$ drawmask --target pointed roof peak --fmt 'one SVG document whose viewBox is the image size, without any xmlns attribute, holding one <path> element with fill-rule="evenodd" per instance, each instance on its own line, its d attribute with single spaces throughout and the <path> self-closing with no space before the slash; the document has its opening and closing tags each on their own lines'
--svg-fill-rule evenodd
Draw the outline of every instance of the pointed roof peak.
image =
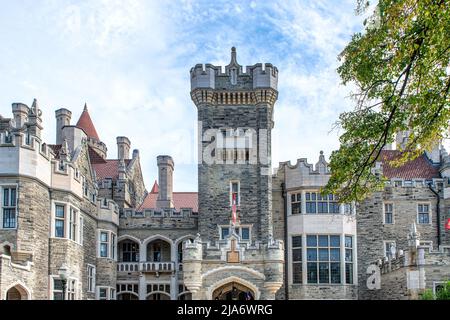
<svg viewBox="0 0 450 320">
<path fill-rule="evenodd" d="M 151 193 L 159 193 L 159 186 L 156 180 L 155 180 L 154 184 L 151 190 Z"/>
<path fill-rule="evenodd" d="M 100 140 L 94 125 L 90 116 L 87 107 L 87 106 L 86 102 L 82 113 L 76 125 L 78 127 L 84 130 L 88 137 L 93 138 L 100 141 Z"/>
<path fill-rule="evenodd" d="M 237 57 L 236 48 L 233 46 L 231 49 L 231 60 L 229 64 L 229 66 L 239 66 L 239 64 L 237 62 Z"/>
</svg>

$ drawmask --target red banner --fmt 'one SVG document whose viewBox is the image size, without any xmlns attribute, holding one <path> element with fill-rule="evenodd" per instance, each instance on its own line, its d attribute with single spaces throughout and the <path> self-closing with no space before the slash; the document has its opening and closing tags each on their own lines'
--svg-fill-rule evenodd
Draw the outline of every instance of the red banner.
<svg viewBox="0 0 450 320">
<path fill-rule="evenodd" d="M 236 199 L 236 195 L 234 192 L 232 195 L 232 222 L 234 226 L 236 223 L 237 218 L 236 215 L 236 206 L 237 208 Z"/>
<path fill-rule="evenodd" d="M 450 218 L 448 218 L 447 221 L 446 226 L 446 230 L 450 230 Z"/>
</svg>

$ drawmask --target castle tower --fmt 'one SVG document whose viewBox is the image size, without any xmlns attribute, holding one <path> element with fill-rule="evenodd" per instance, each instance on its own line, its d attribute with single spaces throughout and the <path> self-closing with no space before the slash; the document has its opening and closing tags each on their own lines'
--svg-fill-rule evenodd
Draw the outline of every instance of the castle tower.
<svg viewBox="0 0 450 320">
<path fill-rule="evenodd" d="M 191 97 L 197 108 L 199 125 L 199 153 L 198 176 L 199 205 L 198 236 L 193 243 L 186 243 L 183 252 L 183 271 L 184 283 L 192 294 L 193 299 L 241 299 L 248 295 L 256 299 L 274 299 L 276 293 L 282 285 L 283 277 L 284 246 L 282 241 L 273 240 L 272 222 L 271 130 L 273 126 L 273 108 L 278 94 L 277 89 L 278 69 L 270 64 L 247 66 L 245 72 L 237 61 L 236 48 L 231 49 L 231 60 L 222 73 L 222 67 L 198 64 L 190 70 L 191 80 Z"/>
<path fill-rule="evenodd" d="M 272 233 L 271 222 L 271 130 L 273 126 L 273 108 L 278 94 L 277 89 L 278 69 L 270 64 L 247 66 L 245 73 L 238 63 L 234 46 L 231 51 L 231 61 L 225 68 L 225 72 L 221 73 L 221 67 L 197 64 L 191 71 L 191 96 L 198 109 L 199 132 L 201 136 L 198 173 L 200 222 L 199 220 L 199 230 L 202 237 L 216 240 L 220 239 L 219 228 L 230 223 L 233 194 L 236 194 L 238 219 L 241 225 L 251 226 L 251 239 L 265 241 Z"/>
</svg>

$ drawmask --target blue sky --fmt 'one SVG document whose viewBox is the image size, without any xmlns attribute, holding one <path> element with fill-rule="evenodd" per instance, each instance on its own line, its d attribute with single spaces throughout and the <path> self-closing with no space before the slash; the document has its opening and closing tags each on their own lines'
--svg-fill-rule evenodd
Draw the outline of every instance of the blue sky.
<svg viewBox="0 0 450 320">
<path fill-rule="evenodd" d="M 231 46 L 237 47 L 238 62 L 245 66 L 260 62 L 270 62 L 279 68 L 279 99 L 275 108 L 275 127 L 273 133 L 272 166 L 276 167 L 280 161 L 293 161 L 304 157 L 315 164 L 321 149 L 328 156 L 338 145 L 338 131 L 330 131 L 339 113 L 352 107 L 352 101 L 347 98 L 351 88 L 341 86 L 336 70 L 338 63 L 337 56 L 355 32 L 361 30 L 363 17 L 355 15 L 356 0 L 330 1 L 195 1 L 99 0 L 74 1 L 66 0 L 0 0 L 0 115 L 11 116 L 11 102 L 21 102 L 31 105 L 33 98 L 37 98 L 44 115 L 44 139 L 49 143 L 54 143 L 55 129 L 54 110 L 64 106 L 73 112 L 72 122 L 76 122 L 86 101 L 100 138 L 108 145 L 109 158 L 116 157 L 116 136 L 123 135 L 130 137 L 133 149 L 139 149 L 147 188 L 151 188 L 153 180 L 157 177 L 156 156 L 160 154 L 171 154 L 175 162 L 175 191 L 197 191 L 196 138 L 196 109 L 190 99 L 189 69 L 197 63 L 229 64 Z"/>
</svg>

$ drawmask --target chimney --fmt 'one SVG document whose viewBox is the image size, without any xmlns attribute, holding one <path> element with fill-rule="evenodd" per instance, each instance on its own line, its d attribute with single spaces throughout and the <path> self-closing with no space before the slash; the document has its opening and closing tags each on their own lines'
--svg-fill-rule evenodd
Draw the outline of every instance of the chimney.
<svg viewBox="0 0 450 320">
<path fill-rule="evenodd" d="M 68 110 L 64 108 L 62 108 L 55 111 L 56 123 L 56 144 L 62 144 L 63 142 L 63 135 L 62 130 L 64 126 L 66 126 L 70 125 L 71 115 L 72 115 L 71 111 Z"/>
<path fill-rule="evenodd" d="M 123 159 L 126 160 L 130 159 L 130 145 L 131 145 L 130 141 L 127 137 L 121 136 L 116 138 L 117 144 L 118 158 L 119 160 Z"/>
<path fill-rule="evenodd" d="M 173 159 L 169 156 L 165 155 L 157 156 L 157 161 L 159 176 L 158 181 L 159 179 L 159 189 L 157 201 L 157 208 L 172 208 L 174 207 L 172 195 L 173 191 L 173 176 L 174 164 Z"/>
<path fill-rule="evenodd" d="M 14 117 L 14 118 L 16 124 L 16 128 L 21 128 L 28 120 L 28 115 L 30 110 L 28 106 L 22 103 L 13 103 L 12 106 L 12 110 Z"/>
</svg>

